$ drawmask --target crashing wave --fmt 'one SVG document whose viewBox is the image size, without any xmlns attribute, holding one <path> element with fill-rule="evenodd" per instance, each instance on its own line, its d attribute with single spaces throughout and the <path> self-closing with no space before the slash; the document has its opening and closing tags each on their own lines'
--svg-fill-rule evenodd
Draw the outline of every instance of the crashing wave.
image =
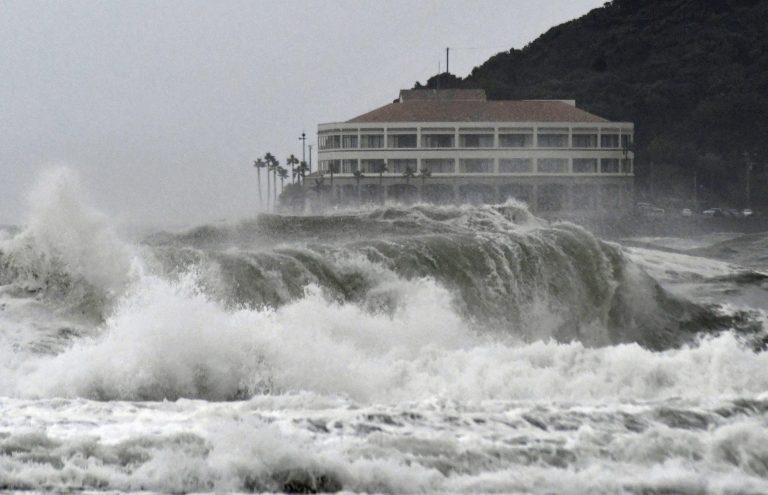
<svg viewBox="0 0 768 495">
<path fill-rule="evenodd" d="M 20 355 L 18 342 L 0 342 L 5 364 L 0 370 L 0 393 L 21 396 L 77 396 L 104 399 L 157 399 L 187 397 L 223 400 L 302 390 L 380 400 L 415 398 L 431 387 L 449 396 L 478 392 L 478 398 L 497 397 L 516 398 L 532 384 L 517 389 L 512 378 L 529 363 L 550 362 L 549 353 L 578 363 L 587 358 L 599 369 L 615 367 L 615 356 L 681 348 L 712 332 L 740 328 L 755 333 L 761 325 L 750 318 L 699 305 L 667 293 L 616 245 L 599 240 L 584 229 L 568 223 L 549 224 L 530 215 L 523 205 L 515 203 L 493 206 L 393 206 L 315 216 L 268 215 L 236 225 L 199 228 L 176 234 L 156 234 L 138 248 L 121 242 L 102 216 L 82 204 L 76 184 L 67 173 L 58 172 L 42 183 L 33 217 L 24 230 L 1 244 L 0 273 L 5 298 L 25 293 L 53 315 L 89 314 L 90 329 L 64 332 L 66 345 L 46 345 L 47 354 Z M 1 315 L 19 328 L 23 311 Z M 499 381 L 488 381 L 488 366 L 499 369 Z M 462 388 L 457 377 L 465 373 L 477 375 Z M 37 327 L 42 317 L 38 311 L 31 317 Z M 52 335 L 71 327 L 61 323 Z M 576 372 L 567 365 L 563 376 Z M 589 387 L 580 393 L 597 394 Z"/>
</svg>

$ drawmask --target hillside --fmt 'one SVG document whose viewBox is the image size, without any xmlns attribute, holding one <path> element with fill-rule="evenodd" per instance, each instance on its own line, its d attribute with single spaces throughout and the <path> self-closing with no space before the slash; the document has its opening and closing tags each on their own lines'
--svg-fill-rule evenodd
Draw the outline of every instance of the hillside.
<svg viewBox="0 0 768 495">
<path fill-rule="evenodd" d="M 614 0 L 578 19 L 556 26 L 522 49 L 497 54 L 472 71 L 465 80 L 444 73 L 429 80 L 426 86 L 457 87 L 481 87 L 494 99 L 563 98 L 576 99 L 580 107 L 610 119 L 636 122 L 636 165 L 638 190 L 643 196 L 692 198 L 694 180 L 699 186 L 699 198 L 706 202 L 740 207 L 747 204 L 747 188 L 753 205 L 768 205 L 768 36 L 768 0 Z"/>
</svg>

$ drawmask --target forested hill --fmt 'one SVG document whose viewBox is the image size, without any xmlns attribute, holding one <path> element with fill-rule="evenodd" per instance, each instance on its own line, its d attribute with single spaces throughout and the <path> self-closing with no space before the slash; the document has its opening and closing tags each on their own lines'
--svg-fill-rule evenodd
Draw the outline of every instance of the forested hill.
<svg viewBox="0 0 768 495">
<path fill-rule="evenodd" d="M 748 174 L 753 203 L 768 203 L 768 5 L 768 0 L 614 0 L 578 19 L 556 26 L 522 49 L 497 54 L 478 67 L 463 81 L 447 73 L 431 78 L 426 86 L 454 87 L 481 87 L 494 99 L 561 98 L 576 99 L 580 107 L 609 119 L 636 122 L 636 166 L 639 190 L 659 196 L 691 196 L 696 172 L 703 199 L 739 206 L 746 203 Z"/>
</svg>

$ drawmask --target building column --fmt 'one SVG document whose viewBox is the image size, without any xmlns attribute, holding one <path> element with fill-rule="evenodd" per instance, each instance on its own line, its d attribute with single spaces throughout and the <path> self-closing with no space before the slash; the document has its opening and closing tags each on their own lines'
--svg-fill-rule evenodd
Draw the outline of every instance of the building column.
<svg viewBox="0 0 768 495">
<path fill-rule="evenodd" d="M 417 126 L 416 129 L 416 148 L 414 149 L 418 150 L 422 148 L 421 135 L 421 126 Z"/>
</svg>

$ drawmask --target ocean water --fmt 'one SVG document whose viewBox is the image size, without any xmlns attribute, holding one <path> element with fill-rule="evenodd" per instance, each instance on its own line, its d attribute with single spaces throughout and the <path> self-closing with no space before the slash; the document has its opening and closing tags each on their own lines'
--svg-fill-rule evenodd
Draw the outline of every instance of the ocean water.
<svg viewBox="0 0 768 495">
<path fill-rule="evenodd" d="M 112 221 L 87 204 L 74 176 L 61 169 L 43 178 L 34 193 L 29 218 L 21 228 L 0 230 L 0 489 L 40 491 L 258 492 L 491 493 L 768 493 L 768 355 L 765 351 L 768 299 L 767 235 L 701 237 L 690 243 L 673 239 L 643 239 L 623 244 L 602 241 L 577 225 L 544 223 L 518 203 L 479 207 L 391 206 L 313 216 L 264 215 L 247 222 L 200 226 L 176 232 L 155 231 L 136 239 L 118 235 Z"/>
</svg>

